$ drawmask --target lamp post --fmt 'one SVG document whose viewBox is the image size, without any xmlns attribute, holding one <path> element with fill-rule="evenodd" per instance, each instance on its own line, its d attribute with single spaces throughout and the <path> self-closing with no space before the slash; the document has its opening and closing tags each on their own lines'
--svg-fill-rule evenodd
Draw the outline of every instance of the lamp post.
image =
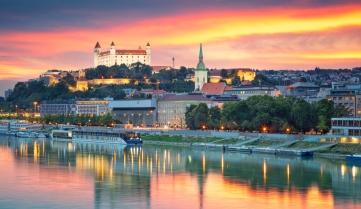
<svg viewBox="0 0 361 209">
<path fill-rule="evenodd" d="M 33 109 L 34 111 L 32 112 L 36 113 L 37 111 L 37 106 L 38 102 L 34 101 L 33 104 Z"/>
</svg>

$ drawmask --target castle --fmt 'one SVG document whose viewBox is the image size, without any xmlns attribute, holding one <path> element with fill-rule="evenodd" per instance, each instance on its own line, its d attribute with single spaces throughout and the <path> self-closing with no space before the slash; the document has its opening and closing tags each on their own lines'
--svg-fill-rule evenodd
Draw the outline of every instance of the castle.
<svg viewBox="0 0 361 209">
<path fill-rule="evenodd" d="M 137 49 L 132 50 L 124 49 L 116 49 L 114 42 L 111 43 L 110 48 L 109 50 L 103 51 L 102 50 L 100 45 L 99 42 L 97 42 L 94 49 L 94 67 L 96 67 L 100 65 L 104 65 L 109 67 L 115 65 L 119 65 L 124 64 L 128 66 L 129 66 L 134 63 L 139 62 L 148 65 L 152 64 L 151 63 L 151 50 L 150 45 L 148 42 L 144 50 L 140 47 Z"/>
</svg>

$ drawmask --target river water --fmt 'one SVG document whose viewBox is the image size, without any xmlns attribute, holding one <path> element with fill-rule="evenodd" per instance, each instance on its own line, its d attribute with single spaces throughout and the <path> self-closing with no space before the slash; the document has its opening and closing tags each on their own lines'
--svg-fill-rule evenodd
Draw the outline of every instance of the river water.
<svg viewBox="0 0 361 209">
<path fill-rule="evenodd" d="M 47 140 L 9 139 L 3 137 L 0 141 L 0 208 L 138 208 L 160 208 L 164 209 L 173 208 L 185 208 L 189 209 L 206 208 L 214 209 L 225 208 L 249 208 L 253 209 L 276 208 L 299 209 L 310 208 L 314 209 L 325 208 L 361 208 L 361 167 L 356 165 L 348 165 L 342 161 L 334 161 L 323 159 L 306 159 L 287 157 L 278 157 L 270 155 L 252 155 L 236 153 L 224 153 L 217 151 L 206 151 L 177 147 L 161 147 L 146 145 L 142 147 L 114 147 L 102 145 L 87 145 L 53 142 Z"/>
</svg>

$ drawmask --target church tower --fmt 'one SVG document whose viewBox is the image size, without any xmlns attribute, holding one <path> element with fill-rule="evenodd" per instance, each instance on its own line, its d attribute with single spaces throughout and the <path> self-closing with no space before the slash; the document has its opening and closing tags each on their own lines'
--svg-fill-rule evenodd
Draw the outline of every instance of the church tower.
<svg viewBox="0 0 361 209">
<path fill-rule="evenodd" d="M 202 88 L 204 84 L 208 82 L 208 72 L 203 61 L 203 55 L 202 44 L 200 44 L 199 55 L 199 60 L 197 66 L 195 70 L 195 91 L 200 91 Z"/>
</svg>

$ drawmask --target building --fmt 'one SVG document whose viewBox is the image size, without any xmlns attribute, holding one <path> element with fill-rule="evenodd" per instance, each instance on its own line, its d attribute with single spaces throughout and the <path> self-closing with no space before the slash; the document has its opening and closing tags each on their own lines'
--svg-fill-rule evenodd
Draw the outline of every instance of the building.
<svg viewBox="0 0 361 209">
<path fill-rule="evenodd" d="M 195 78 L 194 76 L 195 82 L 195 91 L 197 91 L 201 90 L 204 84 L 207 83 L 208 83 L 208 72 L 203 61 L 203 55 L 202 44 L 200 44 L 199 56 L 199 60 L 197 66 L 195 70 Z"/>
<path fill-rule="evenodd" d="M 359 91 L 358 90 L 342 89 L 332 89 L 329 96 L 327 96 L 328 99 L 333 101 L 336 107 L 337 106 L 343 106 L 347 109 L 348 109 L 350 117 L 351 116 L 361 116 L 361 95 Z"/>
<path fill-rule="evenodd" d="M 4 98 L 6 99 L 12 94 L 13 90 L 14 89 L 8 89 L 4 91 Z"/>
<path fill-rule="evenodd" d="M 75 108 L 75 114 L 78 115 L 88 115 L 99 116 L 104 115 L 110 112 L 109 106 L 109 102 L 111 101 L 105 100 L 88 100 L 86 101 L 76 101 Z"/>
<path fill-rule="evenodd" d="M 59 83 L 60 79 L 66 76 L 69 72 L 60 70 L 52 69 L 54 70 L 49 70 L 39 76 L 39 80 L 44 82 L 44 84 L 48 86 L 52 86 L 58 83 Z"/>
<path fill-rule="evenodd" d="M 212 69 L 214 70 L 210 70 L 208 73 L 209 81 L 209 83 L 217 83 L 221 82 L 222 78 L 223 79 L 221 74 L 221 70 L 220 70 Z"/>
<path fill-rule="evenodd" d="M 99 42 L 97 42 L 94 49 L 94 67 L 96 67 L 100 65 L 104 65 L 109 67 L 115 65 L 119 65 L 124 64 L 128 66 L 132 65 L 131 64 L 139 62 L 148 65 L 152 64 L 151 63 L 151 50 L 150 45 L 148 42 L 144 50 L 141 48 L 129 50 L 130 49 L 116 49 L 114 42 L 111 43 L 110 48 L 109 50 L 103 51 L 102 50 L 100 45 Z"/>
<path fill-rule="evenodd" d="M 220 95 L 224 94 L 224 91 L 226 87 L 226 84 L 222 82 L 218 83 L 205 83 L 202 88 L 201 91 L 203 94 L 210 95 Z"/>
<path fill-rule="evenodd" d="M 271 96 L 277 96 L 277 94 L 278 90 L 276 88 L 272 87 L 254 87 L 250 86 L 252 87 L 226 87 L 224 91 L 224 94 L 229 95 L 237 95 L 237 97 L 241 100 L 245 100 L 252 96 L 266 96 L 264 95 Z"/>
<path fill-rule="evenodd" d="M 320 87 L 311 82 L 297 82 L 287 87 L 287 96 L 301 97 L 305 97 L 316 96 L 318 93 L 320 89 Z"/>
<path fill-rule="evenodd" d="M 211 107 L 213 103 L 210 99 L 206 97 L 201 94 L 166 94 L 162 98 L 158 100 L 158 106 L 157 104 L 158 110 L 157 109 L 158 117 L 158 124 L 161 126 L 177 127 L 186 128 L 185 115 L 187 108 L 191 105 L 197 105 L 201 103 L 205 103 Z"/>
<path fill-rule="evenodd" d="M 75 105 L 72 103 L 41 103 L 40 106 L 40 116 L 43 117 L 49 115 L 73 115 L 75 111 Z"/>
<path fill-rule="evenodd" d="M 136 126 L 153 126 L 156 122 L 156 100 L 152 99 L 140 99 L 136 100 L 118 100 L 109 102 L 109 107 L 112 111 L 113 118 L 118 121 L 122 124 L 132 124 Z"/>
<path fill-rule="evenodd" d="M 256 72 L 255 71 L 251 69 L 244 68 L 242 69 L 238 69 L 237 72 L 237 76 L 239 77 L 240 81 L 252 81 L 254 80 L 256 76 Z"/>
<path fill-rule="evenodd" d="M 344 117 L 340 118 L 332 118 L 331 121 L 331 132 L 333 135 L 346 136 L 361 136 L 361 117 Z"/>
<path fill-rule="evenodd" d="M 170 66 L 151 66 L 153 75 L 154 73 L 158 73 L 162 70 L 170 70 L 173 68 Z"/>
</svg>

